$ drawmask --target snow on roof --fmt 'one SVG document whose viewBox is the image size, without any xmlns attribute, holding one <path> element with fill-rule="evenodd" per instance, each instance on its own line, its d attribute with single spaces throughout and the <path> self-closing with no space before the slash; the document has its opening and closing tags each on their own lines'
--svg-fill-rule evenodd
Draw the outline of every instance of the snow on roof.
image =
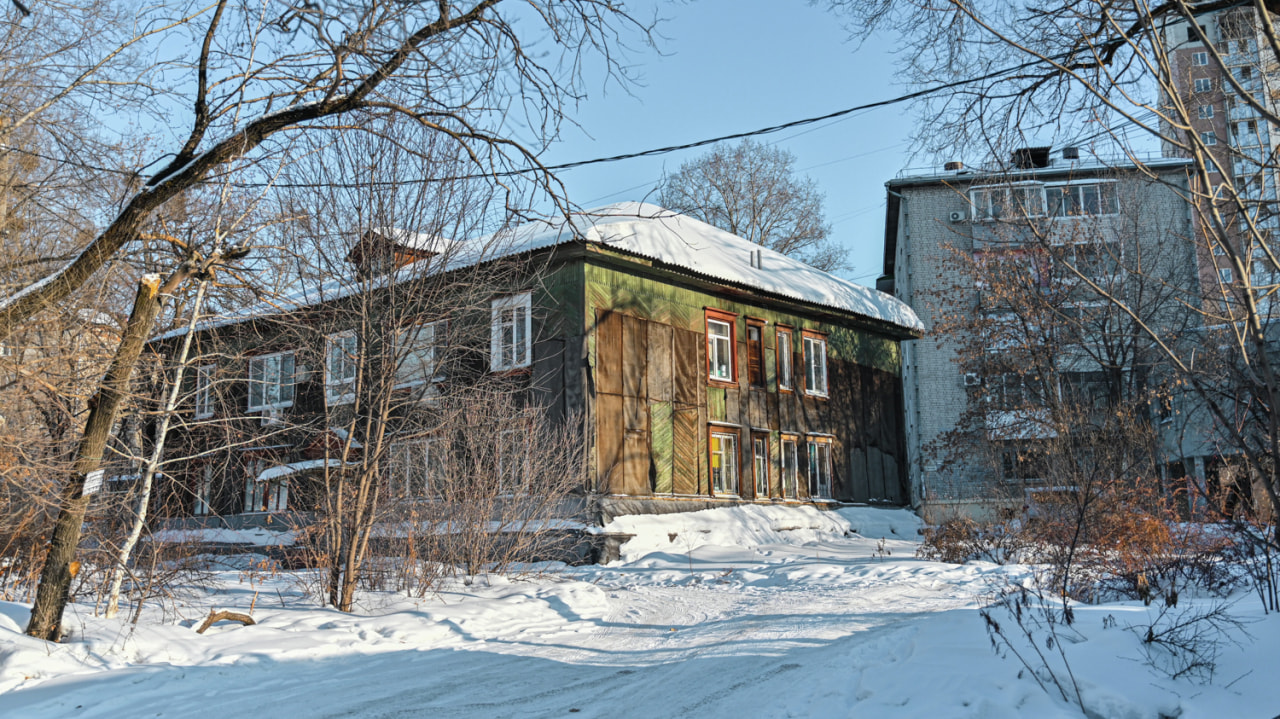
<svg viewBox="0 0 1280 719">
<path fill-rule="evenodd" d="M 350 435 L 350 433 L 344 428 L 333 426 L 326 428 L 341 442 L 347 442 Z M 350 445 L 352 448 L 359 449 L 364 446 L 357 439 L 351 438 L 350 441 Z"/>
<path fill-rule="evenodd" d="M 577 241 L 586 242 L 657 261 L 678 270 L 826 308 L 849 312 L 918 333 L 925 328 L 913 310 L 905 303 L 892 296 L 843 279 L 698 220 L 647 203 L 624 202 L 578 213 L 566 219 L 536 221 L 478 239 L 464 242 L 451 241 L 444 260 L 423 260 L 396 270 L 393 281 L 407 280 L 423 271 L 450 271 L 490 260 Z M 335 281 L 197 323 L 197 332 L 354 295 L 367 285 L 352 277 Z M 153 341 L 180 336 L 187 331 L 183 327 L 155 337 Z M 759 259 L 758 266 L 752 259 L 754 253 Z"/>
<path fill-rule="evenodd" d="M 297 473 L 313 469 L 328 467 L 340 467 L 344 464 L 339 459 L 317 459 L 276 466 L 265 470 L 256 477 L 256 481 L 265 482 L 279 479 Z"/>
</svg>

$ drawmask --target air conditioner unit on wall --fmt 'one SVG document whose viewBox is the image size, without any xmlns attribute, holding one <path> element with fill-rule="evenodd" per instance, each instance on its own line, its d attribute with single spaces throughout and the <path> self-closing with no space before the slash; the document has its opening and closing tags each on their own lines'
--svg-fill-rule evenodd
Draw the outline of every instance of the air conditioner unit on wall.
<svg viewBox="0 0 1280 719">
<path fill-rule="evenodd" d="M 981 386 L 982 382 L 982 377 L 977 373 L 967 372 L 963 374 L 963 385 L 967 387 Z"/>
<path fill-rule="evenodd" d="M 949 214 L 949 218 L 950 222 L 954 223 L 964 221 L 966 218 L 966 213 L 963 211 L 951 211 Z"/>
</svg>

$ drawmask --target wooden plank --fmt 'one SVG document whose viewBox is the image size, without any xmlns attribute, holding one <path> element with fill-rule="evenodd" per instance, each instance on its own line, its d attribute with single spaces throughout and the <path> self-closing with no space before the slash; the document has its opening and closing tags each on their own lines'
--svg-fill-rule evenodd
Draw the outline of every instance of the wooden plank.
<svg viewBox="0 0 1280 719">
<path fill-rule="evenodd" d="M 798 410 L 800 402 L 796 394 L 789 394 L 785 395 L 778 395 L 777 401 L 779 411 L 777 416 L 778 428 L 781 430 L 792 431 L 797 431 L 801 429 L 799 421 Z"/>
<path fill-rule="evenodd" d="M 623 486 L 622 464 L 625 430 L 625 423 L 623 413 L 623 401 L 620 395 L 597 395 L 595 416 L 597 456 L 597 485 L 602 493 L 612 493 Z"/>
<path fill-rule="evenodd" d="M 635 496 L 645 496 L 651 494 L 650 485 L 650 466 L 647 401 L 641 398 L 623 396 L 623 408 L 625 436 L 623 454 L 623 487 L 614 492 Z"/>
<path fill-rule="evenodd" d="M 563 386 L 564 340 L 549 340 L 537 343 L 533 346 L 534 354 L 531 394 L 535 403 L 543 409 L 548 419 L 557 424 L 564 419 Z"/>
<path fill-rule="evenodd" d="M 564 407 L 567 415 L 580 417 L 585 416 L 586 407 L 585 400 L 585 392 L 586 380 L 584 376 L 586 349 L 583 336 L 576 336 L 566 339 L 565 344 L 564 362 L 562 366 L 563 377 L 562 382 L 564 398 Z"/>
<path fill-rule="evenodd" d="M 698 413 L 696 407 L 688 409 L 676 409 L 673 413 L 672 441 L 673 463 L 673 474 L 672 478 L 673 490 L 676 494 L 698 494 L 699 441 L 698 422 Z"/>
<path fill-rule="evenodd" d="M 623 466 L 624 485 L 621 492 L 629 496 L 648 496 L 652 494 L 650 483 L 651 468 L 649 447 L 648 432 L 644 430 L 627 430 L 625 440 Z"/>
<path fill-rule="evenodd" d="M 672 402 L 674 389 L 673 342 L 674 329 L 668 325 L 649 321 L 648 326 L 647 361 L 647 396 L 652 400 L 663 402 Z"/>
<path fill-rule="evenodd" d="M 901 483 L 899 479 L 899 473 L 898 462 L 892 454 L 884 453 L 883 460 L 885 499 L 895 504 L 904 504 L 904 499 Z"/>
<path fill-rule="evenodd" d="M 676 329 L 673 333 L 673 349 L 672 358 L 674 366 L 674 377 L 673 398 L 678 408 L 687 407 L 695 407 L 701 404 L 699 395 L 704 385 L 703 376 L 705 372 L 704 345 L 700 336 L 693 332 Z"/>
<path fill-rule="evenodd" d="M 708 421 L 717 421 L 724 422 L 731 421 L 727 418 L 726 403 L 726 396 L 729 391 L 722 387 L 708 387 L 706 391 L 707 400 L 706 404 Z"/>
<path fill-rule="evenodd" d="M 752 391 L 748 393 L 748 410 L 746 414 L 746 423 L 753 427 L 769 427 L 769 422 L 767 408 L 767 393 L 758 391 Z"/>
<path fill-rule="evenodd" d="M 622 342 L 622 394 L 627 397 L 643 398 L 647 397 L 646 381 L 647 369 L 648 321 L 625 314 L 622 318 L 623 337 Z"/>
<path fill-rule="evenodd" d="M 621 314 L 606 310 L 597 310 L 595 353 L 595 379 L 597 393 L 619 395 L 623 393 L 622 366 L 623 323 Z"/>
<path fill-rule="evenodd" d="M 674 430 L 673 426 L 674 414 L 671 402 L 651 402 L 649 406 L 650 418 L 649 422 L 650 430 L 650 452 L 654 474 L 654 493 L 669 494 L 673 492 L 673 454 Z"/>
<path fill-rule="evenodd" d="M 866 502 L 869 498 L 868 482 L 866 474 L 866 449 L 861 447 L 854 447 L 848 451 L 849 462 L 848 467 L 849 499 L 855 502 Z"/>
<path fill-rule="evenodd" d="M 697 494 L 706 495 L 710 494 L 710 482 L 708 460 L 708 434 L 706 430 L 708 426 L 708 415 L 707 408 L 705 404 L 698 407 L 698 416 L 696 426 L 696 465 L 698 469 L 697 476 Z"/>
<path fill-rule="evenodd" d="M 740 424 L 744 423 L 744 413 L 742 405 L 743 396 L 748 390 L 729 387 L 724 390 L 724 421 Z"/>
<path fill-rule="evenodd" d="M 876 447 L 869 447 L 867 453 L 868 492 L 871 499 L 878 500 L 885 499 L 883 451 Z"/>
</svg>

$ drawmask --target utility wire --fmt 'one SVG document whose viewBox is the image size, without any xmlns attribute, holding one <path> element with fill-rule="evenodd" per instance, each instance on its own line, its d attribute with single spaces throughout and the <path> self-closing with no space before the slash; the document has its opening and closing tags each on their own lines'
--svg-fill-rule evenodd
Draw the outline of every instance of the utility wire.
<svg viewBox="0 0 1280 719">
<path fill-rule="evenodd" d="M 729 134 L 676 145 L 672 145 L 635 152 L 550 165 L 529 166 L 525 168 L 438 178 L 421 178 L 363 183 L 367 186 L 390 186 L 490 178 L 512 177 L 534 173 L 568 170 L 587 166 L 662 155 L 706 146 L 726 141 L 764 135 L 834 119 L 859 112 L 902 103 L 971 84 L 993 79 L 1042 64 L 1042 60 L 1033 60 L 978 76 L 947 82 L 895 97 L 863 104 L 818 116 L 801 119 L 753 130 Z M 0 146 L 1 149 L 96 171 L 130 175 L 137 174 L 131 171 L 106 168 L 71 160 L 53 157 L 21 148 Z M 229 186 L 240 188 L 291 188 L 333 187 L 334 183 L 233 182 Z M 205 178 L 201 183 L 210 184 L 218 182 L 216 178 Z"/>
</svg>

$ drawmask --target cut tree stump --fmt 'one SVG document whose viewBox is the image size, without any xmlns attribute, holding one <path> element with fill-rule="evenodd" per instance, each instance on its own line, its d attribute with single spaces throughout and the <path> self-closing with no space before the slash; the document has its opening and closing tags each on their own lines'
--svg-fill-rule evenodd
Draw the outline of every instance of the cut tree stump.
<svg viewBox="0 0 1280 719">
<path fill-rule="evenodd" d="M 211 610 L 210 614 L 197 630 L 197 633 L 202 634 L 216 622 L 226 620 L 239 622 L 243 625 L 248 626 L 257 624 L 249 615 L 228 611 L 215 611 Z"/>
</svg>

